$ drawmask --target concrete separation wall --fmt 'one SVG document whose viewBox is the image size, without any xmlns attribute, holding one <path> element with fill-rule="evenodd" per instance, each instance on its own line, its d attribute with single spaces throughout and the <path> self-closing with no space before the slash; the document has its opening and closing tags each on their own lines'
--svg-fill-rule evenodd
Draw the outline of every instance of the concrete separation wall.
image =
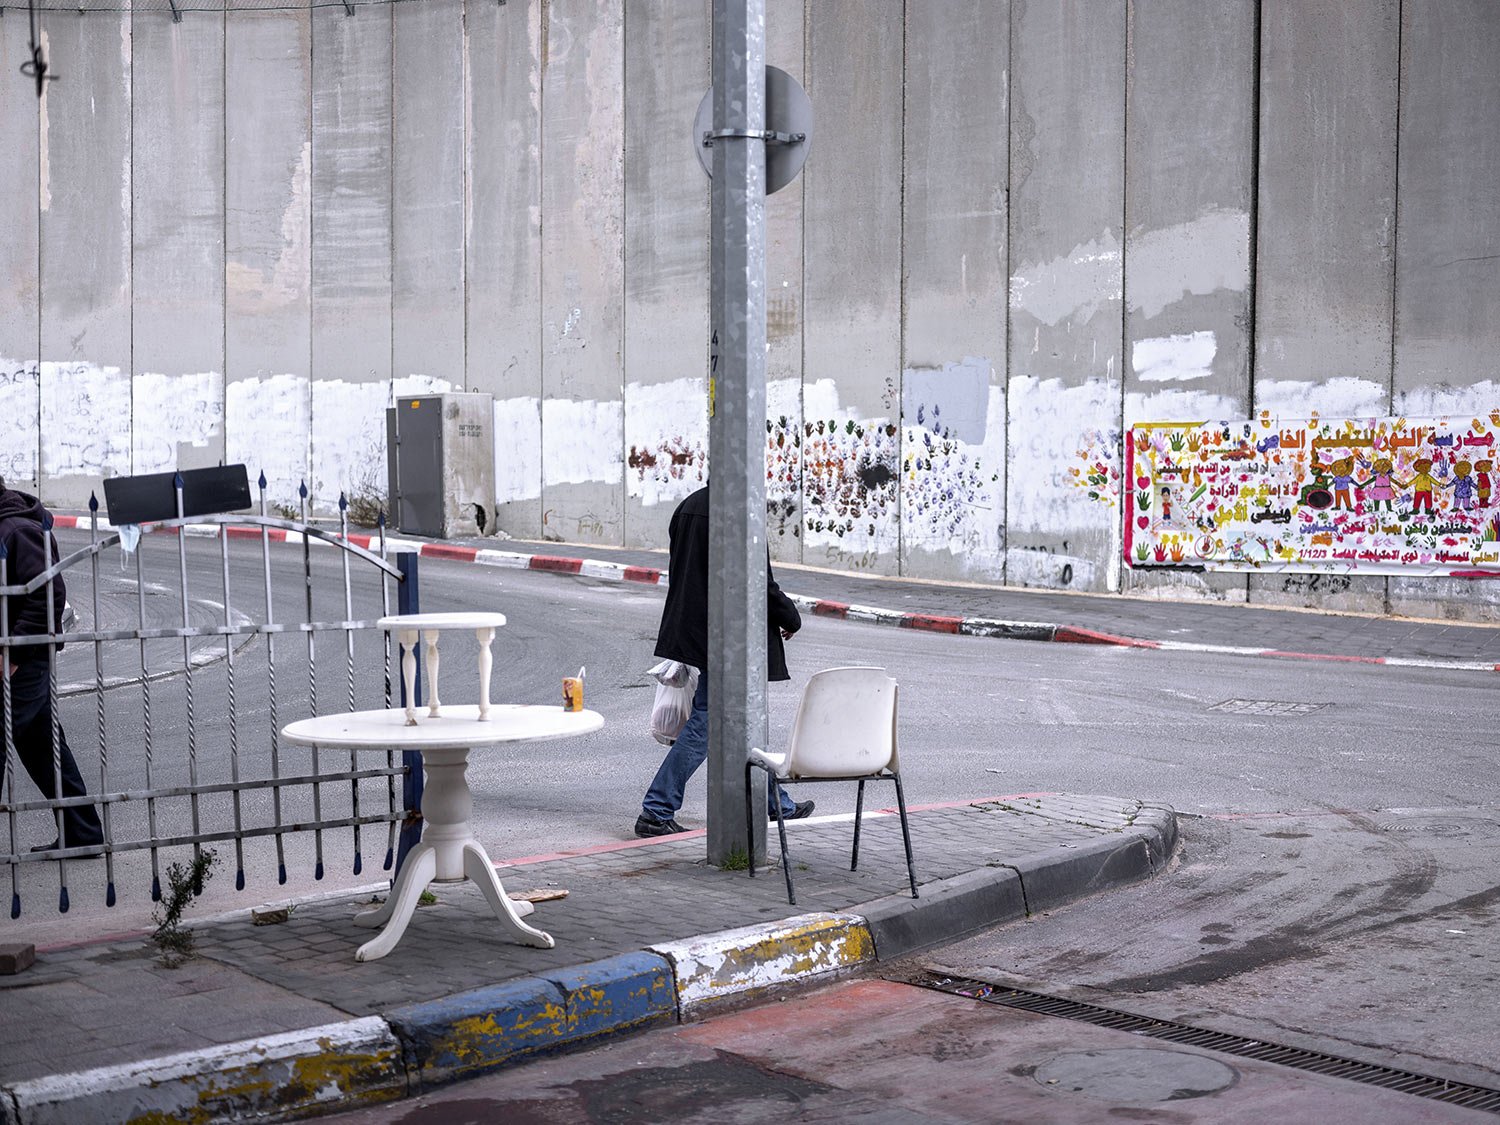
<svg viewBox="0 0 1500 1125">
<path fill-rule="evenodd" d="M 1121 433 L 1133 422 L 1287 417 L 1484 416 L 1500 405 L 1492 364 L 1500 290 L 1500 128 L 1494 115 L 1500 6 L 1485 0 L 1220 0 L 990 0 L 983 4 L 873 0 L 854 7 L 779 0 L 768 3 L 768 60 L 805 81 L 819 122 L 804 175 L 768 203 L 768 539 L 774 558 L 883 573 L 1089 590 L 1167 589 L 1181 596 L 1492 619 L 1500 584 L 1318 574 L 1238 575 L 1126 571 L 1121 564 Z M 332 512 L 341 490 L 375 499 L 384 489 L 384 407 L 397 396 L 455 390 L 493 394 L 497 526 L 518 538 L 661 547 L 672 506 L 707 476 L 707 184 L 693 158 L 689 121 L 708 78 L 709 5 L 613 0 L 365 0 L 261 10 L 223 1 L 116 11 L 38 0 L 52 75 L 40 99 L 19 79 L 0 88 L 1 185 L 21 206 L 0 233 L 0 475 L 60 506 L 80 506 L 104 476 L 241 460 L 270 477 L 272 501 L 295 506 L 304 479 L 315 511 Z M 3 61 L 28 58 L 23 28 L 0 27 Z"/>
</svg>

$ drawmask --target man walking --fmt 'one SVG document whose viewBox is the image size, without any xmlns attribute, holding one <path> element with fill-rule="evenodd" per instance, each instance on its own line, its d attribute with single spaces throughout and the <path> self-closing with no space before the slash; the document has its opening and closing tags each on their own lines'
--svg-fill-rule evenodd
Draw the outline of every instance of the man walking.
<svg viewBox="0 0 1500 1125">
<path fill-rule="evenodd" d="M 642 812 L 635 824 L 635 834 L 642 837 L 662 836 L 686 830 L 674 818 L 682 803 L 686 784 L 708 753 L 708 714 L 709 486 L 705 486 L 684 499 L 674 512 L 669 525 L 669 584 L 654 654 L 700 669 L 700 676 L 689 719 L 662 762 L 642 802 Z M 775 581 L 767 560 L 767 671 L 769 681 L 789 680 L 783 643 L 800 629 L 800 614 Z M 782 816 L 786 819 L 803 819 L 813 812 L 814 801 L 795 802 L 782 791 Z"/>
<path fill-rule="evenodd" d="M 54 764 L 51 693 L 49 683 L 49 645 L 39 644 L 7 648 L 5 666 L 10 708 L 10 727 L 15 749 L 27 772 L 45 798 L 56 799 L 58 776 L 64 797 L 86 796 L 87 791 L 61 725 L 57 729 L 57 760 Z M 26 585 L 58 560 L 57 547 L 44 528 L 45 509 L 36 497 L 6 487 L 0 478 L 0 539 L 7 561 L 7 586 Z M 52 578 L 52 619 L 48 619 L 46 585 L 27 595 L 8 598 L 10 636 L 60 635 L 67 590 L 60 573 Z M 62 810 L 60 838 L 31 850 L 96 846 L 104 841 L 98 810 L 92 805 L 77 805 Z M 0 743 L 0 789 L 4 782 L 8 761 Z"/>
</svg>

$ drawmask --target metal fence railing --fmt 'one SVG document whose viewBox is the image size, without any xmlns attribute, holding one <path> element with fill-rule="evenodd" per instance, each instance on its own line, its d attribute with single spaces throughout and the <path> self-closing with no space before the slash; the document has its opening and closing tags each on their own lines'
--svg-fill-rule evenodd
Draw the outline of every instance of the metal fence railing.
<svg viewBox="0 0 1500 1125">
<path fill-rule="evenodd" d="M 35 678 L 46 661 L 45 715 L 18 728 L 10 676 L 0 677 L 5 773 L 0 789 L 0 879 L 9 876 L 12 918 L 55 881 L 59 911 L 69 909 L 70 868 L 102 861 L 105 904 L 114 906 L 117 886 L 148 885 L 153 900 L 162 897 L 162 851 L 220 843 L 232 850 L 237 890 L 256 880 L 286 882 L 289 862 L 307 862 L 322 879 L 327 851 L 347 849 L 354 874 L 362 872 L 367 834 L 378 825 L 386 870 L 392 867 L 403 821 L 413 828 L 420 799 L 420 759 L 391 752 L 381 759 L 281 744 L 280 729 L 291 720 L 329 711 L 392 706 L 390 638 L 375 623 L 385 614 L 416 609 L 416 555 L 387 556 L 384 522 L 364 547 L 350 537 L 344 502 L 338 534 L 308 524 L 305 488 L 300 520 L 269 515 L 262 476 L 258 514 L 181 517 L 149 525 L 137 542 L 131 530 L 101 527 L 97 501 L 73 533 L 82 543 L 24 584 L 11 584 L 9 564 L 0 545 L 0 655 L 8 669 L 42 646 L 47 656 L 29 658 Z M 62 574 L 78 624 L 70 631 L 25 637 L 12 633 L 14 599 L 45 590 L 52 621 L 54 575 Z M 84 794 L 67 795 L 69 756 L 77 760 Z M 28 787 L 55 795 L 27 798 Z M 49 515 L 46 536 L 57 539 Z"/>
</svg>

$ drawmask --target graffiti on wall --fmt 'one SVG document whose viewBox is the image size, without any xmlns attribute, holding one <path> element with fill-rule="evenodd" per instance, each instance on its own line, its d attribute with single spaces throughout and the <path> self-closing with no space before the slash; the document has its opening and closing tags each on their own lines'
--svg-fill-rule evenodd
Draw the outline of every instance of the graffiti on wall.
<svg viewBox="0 0 1500 1125">
<path fill-rule="evenodd" d="M 1185 566 L 1234 571 L 1286 570 L 1376 574 L 1465 575 L 1500 571 L 1500 496 L 1495 495 L 1496 446 L 1500 443 L 1500 409 L 1485 418 L 1273 420 L 1268 414 L 1252 421 L 1148 423 L 1135 426 L 1129 433 L 1124 499 L 1124 558 L 1133 567 Z"/>
</svg>

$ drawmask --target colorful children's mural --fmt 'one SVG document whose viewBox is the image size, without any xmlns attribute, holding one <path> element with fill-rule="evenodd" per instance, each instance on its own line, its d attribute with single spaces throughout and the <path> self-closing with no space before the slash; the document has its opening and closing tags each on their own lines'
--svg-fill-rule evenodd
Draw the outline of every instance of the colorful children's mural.
<svg viewBox="0 0 1500 1125">
<path fill-rule="evenodd" d="M 1124 556 L 1131 567 L 1186 567 L 1239 571 L 1329 571 L 1377 574 L 1475 576 L 1500 572 L 1500 503 L 1491 507 L 1500 409 L 1483 419 L 1272 420 L 1267 414 L 1251 421 L 1136 424 L 1129 433 L 1124 500 Z"/>
</svg>

